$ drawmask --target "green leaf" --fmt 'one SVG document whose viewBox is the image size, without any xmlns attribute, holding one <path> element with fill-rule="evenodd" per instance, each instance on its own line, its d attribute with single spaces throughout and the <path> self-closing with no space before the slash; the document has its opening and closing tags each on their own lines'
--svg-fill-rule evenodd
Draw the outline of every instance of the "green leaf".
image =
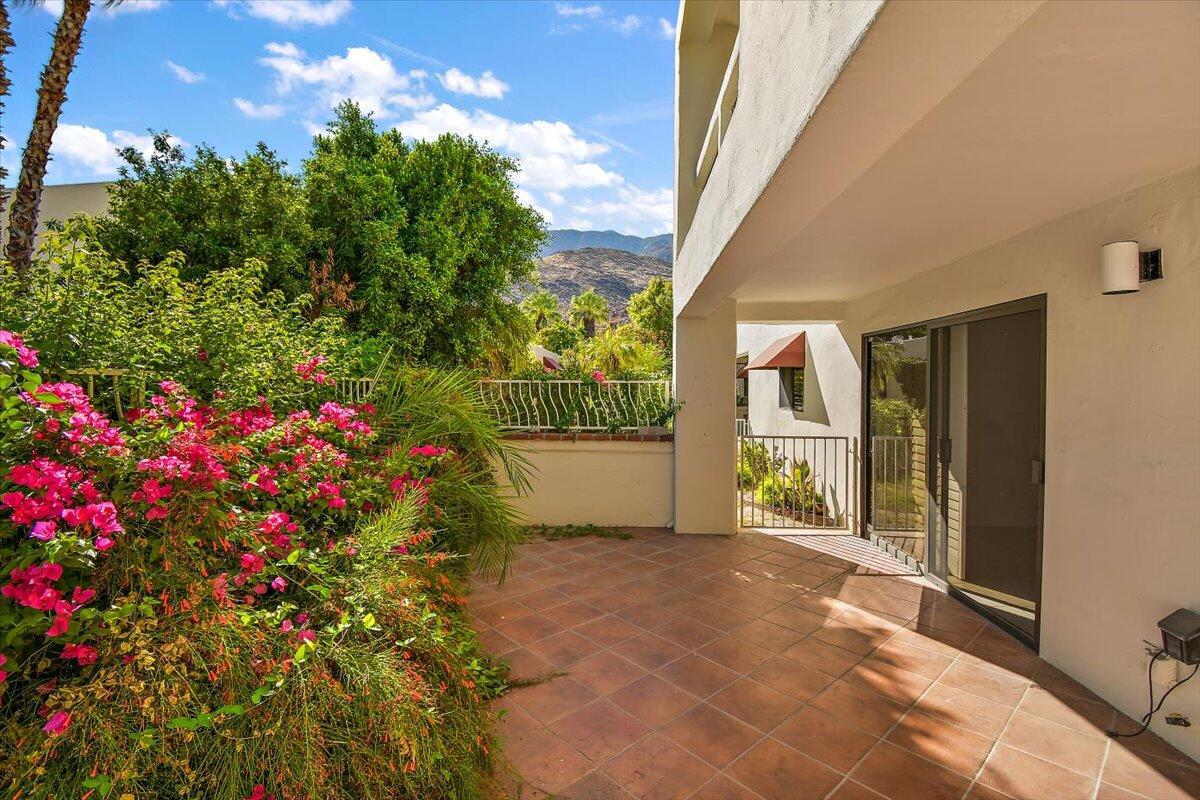
<svg viewBox="0 0 1200 800">
<path fill-rule="evenodd" d="M 377 627 L 375 618 L 372 613 L 367 613 L 362 619 L 363 626 L 369 629 L 373 629 Z"/>
</svg>

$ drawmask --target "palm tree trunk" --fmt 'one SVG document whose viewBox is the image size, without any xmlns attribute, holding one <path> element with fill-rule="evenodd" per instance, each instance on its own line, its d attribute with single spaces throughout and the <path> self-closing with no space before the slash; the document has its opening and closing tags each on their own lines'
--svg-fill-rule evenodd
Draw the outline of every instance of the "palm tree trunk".
<svg viewBox="0 0 1200 800">
<path fill-rule="evenodd" d="M 64 7 L 56 28 L 50 59 L 41 75 L 36 110 L 29 137 L 22 158 L 21 172 L 9 218 L 9 229 L 6 250 L 8 259 L 19 275 L 24 275 L 30 266 L 41 198 L 51 145 L 66 95 L 66 88 L 81 42 L 85 23 L 93 0 L 66 0 Z"/>
<path fill-rule="evenodd" d="M 5 140 L 2 134 L 3 128 L 3 100 L 8 94 L 10 86 L 5 60 L 14 43 L 11 37 L 9 15 L 5 0 L 0 0 L 0 155 L 2 152 Z M 6 186 L 7 172 L 0 162 L 0 216 L 7 207 L 8 193 Z"/>
</svg>

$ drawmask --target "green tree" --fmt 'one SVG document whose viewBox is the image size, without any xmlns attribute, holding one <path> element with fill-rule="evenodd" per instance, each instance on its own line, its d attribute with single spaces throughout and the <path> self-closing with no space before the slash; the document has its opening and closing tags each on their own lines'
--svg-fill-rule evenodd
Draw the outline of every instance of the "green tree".
<svg viewBox="0 0 1200 800">
<path fill-rule="evenodd" d="M 590 288 L 571 299 L 570 308 L 570 322 L 583 328 L 585 338 L 590 338 L 596 335 L 597 326 L 608 321 L 610 311 L 607 301 L 594 288 Z"/>
<path fill-rule="evenodd" d="M 535 342 L 552 351 L 561 355 L 579 346 L 582 341 L 582 333 L 579 328 L 567 324 L 561 321 L 557 321 L 548 325 L 536 334 Z"/>
<path fill-rule="evenodd" d="M 305 184 L 316 245 L 333 249 L 335 262 L 358 284 L 364 306 L 358 317 L 359 330 L 392 337 L 399 357 L 449 365 L 476 365 L 488 362 L 491 342 L 512 338 L 517 320 L 505 296 L 515 284 L 534 277 L 533 259 L 546 234 L 541 217 L 518 201 L 511 177 L 518 165 L 472 139 L 449 135 L 408 145 L 397 131 L 378 131 L 372 118 L 348 100 L 339 106 L 326 134 L 316 137 L 313 156 L 304 164 Z"/>
<path fill-rule="evenodd" d="M 306 263 L 311 237 L 300 179 L 286 172 L 286 163 L 261 142 L 239 160 L 227 159 L 208 146 L 198 146 L 191 162 L 164 131 L 153 135 L 153 150 L 148 157 L 133 148 L 123 148 L 119 179 L 110 190 L 109 213 L 97 221 L 97 238 L 110 255 L 132 266 L 143 260 L 156 264 L 174 251 L 182 252 L 187 262 L 180 272 L 184 279 L 198 279 L 212 271 L 242 266 L 249 258 L 266 263 L 265 285 L 293 297 L 307 290 L 309 282 Z"/>
<path fill-rule="evenodd" d="M 19 279 L 23 279 L 31 264 L 40 205 L 51 145 L 66 96 L 66 90 L 76 57 L 81 45 L 86 21 L 92 5 L 92 0 L 66 0 L 56 26 L 50 57 L 40 77 L 34 118 L 22 157 L 20 174 L 9 215 L 6 254 Z M 107 0 L 106 6 L 114 5 L 116 0 Z"/>
<path fill-rule="evenodd" d="M 521 301 L 520 306 L 525 315 L 532 321 L 535 331 L 541 331 L 548 325 L 562 321 L 562 317 L 558 307 L 559 303 L 558 298 L 548 290 L 542 289 L 529 295 Z"/>
<path fill-rule="evenodd" d="M 670 349 L 672 343 L 673 323 L 674 316 L 672 286 L 669 280 L 656 276 L 651 278 L 645 289 L 631 296 L 628 305 L 628 313 L 633 324 L 640 333 L 666 351 Z"/>
<path fill-rule="evenodd" d="M 657 346 L 642 339 L 639 332 L 629 324 L 607 328 L 591 338 L 585 340 L 577 349 L 578 363 L 584 371 L 599 370 L 609 377 L 634 375 L 645 378 L 659 373 L 666 368 L 666 358 Z"/>
<path fill-rule="evenodd" d="M 8 94 L 10 86 L 6 63 L 8 53 L 14 44 L 11 34 L 9 13 L 4 0 L 0 0 L 0 131 L 3 131 L 3 119 L 4 99 Z M 7 169 L 0 163 L 0 210 L 7 208 L 8 194 L 6 186 L 7 178 Z M 0 132 L 0 151 L 2 151 L 6 140 Z"/>
</svg>

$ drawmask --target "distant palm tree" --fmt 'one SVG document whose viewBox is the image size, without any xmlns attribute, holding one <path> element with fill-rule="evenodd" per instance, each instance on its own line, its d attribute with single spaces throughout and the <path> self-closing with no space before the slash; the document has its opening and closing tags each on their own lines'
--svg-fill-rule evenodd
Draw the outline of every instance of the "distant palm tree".
<svg viewBox="0 0 1200 800">
<path fill-rule="evenodd" d="M 521 310 L 533 321 L 535 331 L 540 331 L 548 324 L 561 320 L 561 315 L 558 308 L 558 298 L 548 290 L 542 289 L 533 293 L 520 302 Z"/>
<path fill-rule="evenodd" d="M 92 0 L 66 0 L 56 27 L 51 54 L 41 76 L 34 119 L 22 158 L 21 170 L 10 214 L 6 252 L 9 260 L 20 276 L 27 271 L 32 259 L 34 238 L 52 141 L 66 96 L 66 89 L 81 42 L 85 24 L 92 5 Z M 30 0 L 18 0 L 17 5 L 38 5 Z M 116 5 L 112 0 L 106 6 Z"/>
<path fill-rule="evenodd" d="M 8 11 L 4 0 L 0 0 L 0 131 L 3 131 L 3 100 L 7 95 L 10 87 L 5 60 L 14 43 L 10 31 L 10 23 Z M 7 206 L 8 194 L 5 185 L 7 177 L 7 171 L 0 163 L 0 213 Z M 5 140 L 0 132 L 0 151 L 2 151 Z"/>
<path fill-rule="evenodd" d="M 628 324 L 616 327 L 609 327 L 584 342 L 578 353 L 579 362 L 585 371 L 598 370 L 610 377 L 635 373 L 641 377 L 648 377 L 662 372 L 667 366 L 666 358 L 658 347 L 643 340 L 634 326 Z"/>
<path fill-rule="evenodd" d="M 607 301 L 594 289 L 590 288 L 572 299 L 570 309 L 570 320 L 572 324 L 581 325 L 587 338 L 595 336 L 598 325 L 607 322 L 610 313 Z"/>
</svg>

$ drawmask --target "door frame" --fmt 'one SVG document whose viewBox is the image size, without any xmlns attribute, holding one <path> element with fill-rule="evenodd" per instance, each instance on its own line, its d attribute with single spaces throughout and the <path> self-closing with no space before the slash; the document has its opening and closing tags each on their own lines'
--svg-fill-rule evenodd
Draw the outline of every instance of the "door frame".
<svg viewBox="0 0 1200 800">
<path fill-rule="evenodd" d="M 927 490 L 925 577 L 946 592 L 1036 651 L 1039 647 L 1043 604 L 1043 548 L 1045 493 L 1045 473 L 1047 295 L 1043 293 L 980 308 L 865 332 L 861 340 L 861 394 L 860 441 L 870 443 L 870 364 L 869 339 L 922 326 L 927 327 L 929 340 L 926 380 L 926 399 L 927 405 L 925 478 Z M 947 383 L 940 374 L 950 342 L 944 332 L 954 325 L 1023 313 L 1032 311 L 1039 313 L 1041 333 L 1037 356 L 1040 375 L 1040 408 L 1038 444 L 1042 462 L 1042 479 L 1038 495 L 1036 529 L 1036 565 L 1037 573 L 1036 610 L 1033 637 L 991 613 L 989 609 L 949 584 L 945 575 L 945 512 L 948 501 L 948 487 L 940 478 L 939 466 L 942 460 L 938 435 L 941 423 L 936 414 L 946 407 Z M 859 464 L 860 507 L 863 515 L 859 533 L 865 539 L 868 535 L 866 512 L 870 496 L 870 449 L 868 443 Z"/>
</svg>

